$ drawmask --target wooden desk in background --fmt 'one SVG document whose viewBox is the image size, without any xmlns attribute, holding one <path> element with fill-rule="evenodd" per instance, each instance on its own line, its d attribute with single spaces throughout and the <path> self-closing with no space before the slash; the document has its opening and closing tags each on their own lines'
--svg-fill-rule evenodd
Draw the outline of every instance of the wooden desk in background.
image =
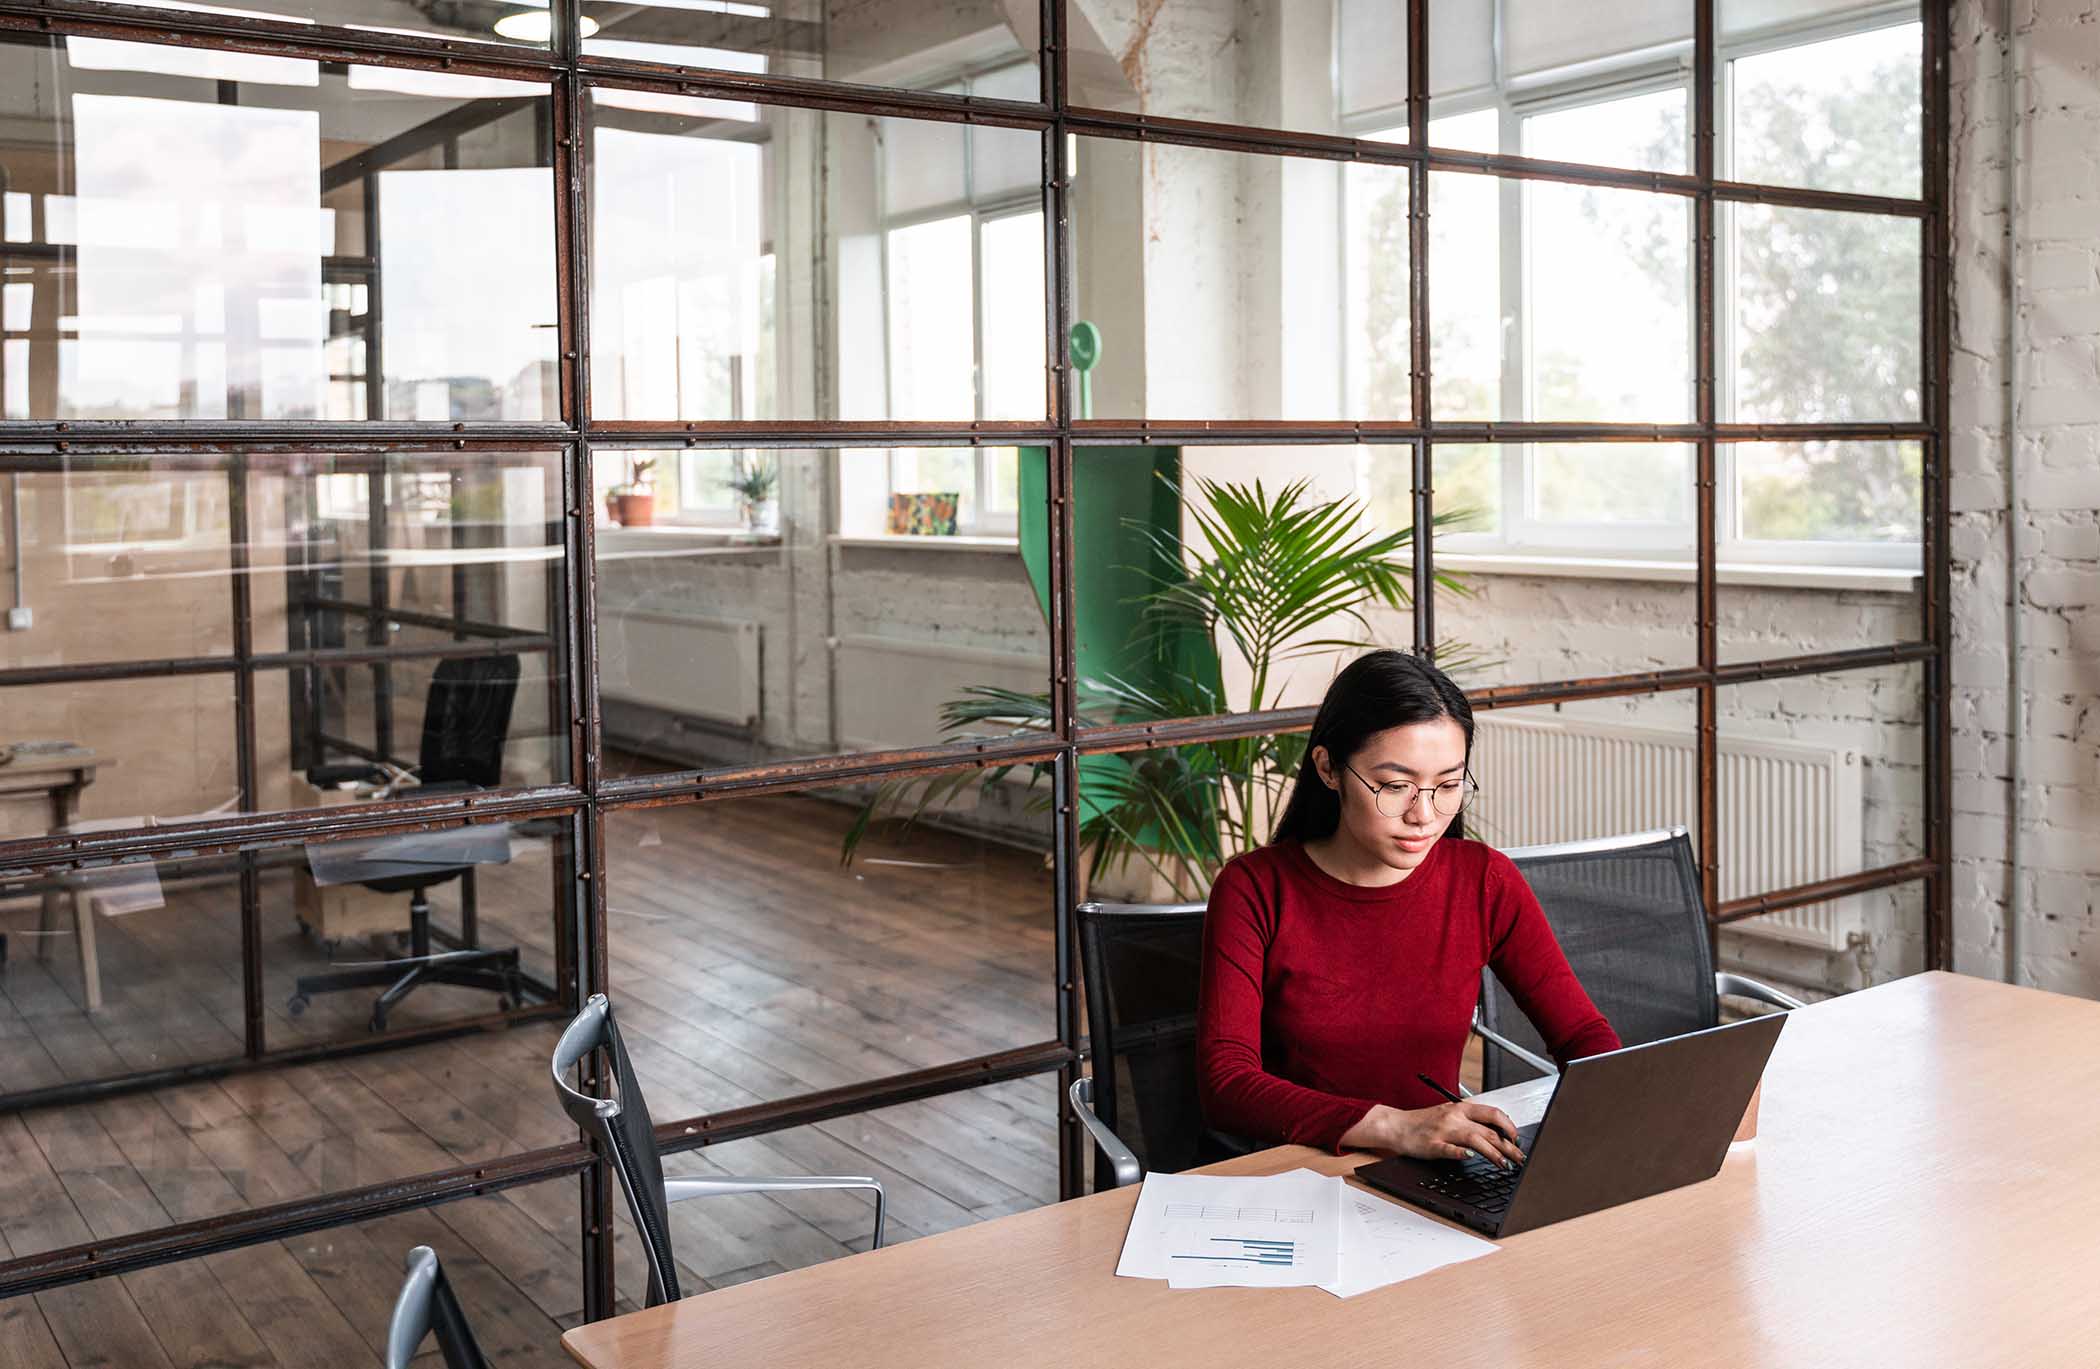
<svg viewBox="0 0 2100 1369">
<path fill-rule="evenodd" d="M 100 760 L 92 749 L 65 742 L 19 742 L 10 760 L 0 764 L 0 802 L 18 801 L 27 796 L 41 796 L 49 818 L 48 825 L 13 835 L 37 835 L 64 830 L 75 821 L 81 792 L 94 781 Z M 0 834 L 10 833 L 8 828 L 0 827 Z"/>
<path fill-rule="evenodd" d="M 1759 1139 L 1736 1149 L 1713 1181 L 1510 1238 L 1496 1254 L 1343 1302 L 1315 1289 L 1171 1291 L 1161 1283 L 1113 1277 L 1135 1190 L 1095 1195 L 579 1327 L 563 1343 L 588 1369 L 676 1369 L 928 1366 L 1281 1366 L 1508 1365 L 2062 1365 L 2094 1362 L 2100 1319 L 2100 1003 L 1934 972 L 1813 1006 L 1793 1015 L 1767 1071 Z M 1214 1167 L 1217 1172 L 1265 1173 L 1306 1165 L 1343 1173 L 1364 1161 L 1289 1146 Z"/>
</svg>

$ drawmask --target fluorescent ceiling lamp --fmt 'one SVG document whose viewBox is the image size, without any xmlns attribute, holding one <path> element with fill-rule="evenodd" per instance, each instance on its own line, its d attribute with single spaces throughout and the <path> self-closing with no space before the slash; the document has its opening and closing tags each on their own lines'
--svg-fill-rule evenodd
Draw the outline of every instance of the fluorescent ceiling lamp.
<svg viewBox="0 0 2100 1369">
<path fill-rule="evenodd" d="M 497 35 L 516 42 L 544 45 L 551 40 L 551 14 L 547 6 L 547 0 L 520 0 L 537 7 L 516 11 L 499 18 L 492 27 Z M 580 36 L 588 38 L 597 33 L 599 25 L 587 15 L 580 17 Z"/>
</svg>

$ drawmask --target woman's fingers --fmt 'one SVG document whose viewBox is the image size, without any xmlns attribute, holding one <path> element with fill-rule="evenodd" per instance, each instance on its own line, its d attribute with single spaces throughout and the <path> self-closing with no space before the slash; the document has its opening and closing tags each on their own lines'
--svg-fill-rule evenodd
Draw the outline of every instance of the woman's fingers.
<svg viewBox="0 0 2100 1369">
<path fill-rule="evenodd" d="M 1506 1152 L 1509 1144 L 1493 1131 L 1477 1124 L 1471 1124 L 1457 1137 L 1461 1146 L 1480 1155 L 1498 1167 L 1507 1168 L 1515 1162 Z"/>
<path fill-rule="evenodd" d="M 1500 1109 L 1489 1105 L 1468 1102 L 1462 1105 L 1467 1116 L 1473 1120 L 1499 1131 L 1513 1142 L 1517 1139 L 1518 1129 L 1511 1118 Z"/>
</svg>

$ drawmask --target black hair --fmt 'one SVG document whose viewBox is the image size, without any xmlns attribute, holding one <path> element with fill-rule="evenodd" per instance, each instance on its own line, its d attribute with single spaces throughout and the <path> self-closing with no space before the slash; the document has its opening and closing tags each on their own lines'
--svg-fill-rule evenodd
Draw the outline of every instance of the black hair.
<svg viewBox="0 0 2100 1369">
<path fill-rule="evenodd" d="M 1308 737 L 1306 755 L 1289 800 L 1270 840 L 1317 841 L 1333 834 L 1340 824 L 1341 798 L 1321 779 L 1312 751 L 1324 746 L 1336 771 L 1345 765 L 1372 736 L 1391 728 L 1449 718 L 1458 724 L 1464 735 L 1468 764 L 1474 736 L 1474 722 L 1469 702 L 1451 678 L 1423 657 L 1385 648 L 1364 654 L 1341 671 L 1330 684 Z M 1446 832 L 1452 836 L 1463 836 L 1461 814 Z"/>
</svg>

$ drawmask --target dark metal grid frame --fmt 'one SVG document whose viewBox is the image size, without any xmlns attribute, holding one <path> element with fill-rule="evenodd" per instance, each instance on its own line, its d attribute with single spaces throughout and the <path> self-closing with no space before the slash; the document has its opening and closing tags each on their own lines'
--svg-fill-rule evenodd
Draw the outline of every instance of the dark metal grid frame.
<svg viewBox="0 0 2100 1369">
<path fill-rule="evenodd" d="M 568 565 L 572 784 L 440 802 L 406 800 L 365 813 L 259 814 L 195 828 L 6 843 L 0 860 L 13 874 L 222 849 L 241 853 L 245 891 L 254 876 L 249 852 L 272 842 L 539 814 L 570 816 L 577 890 L 563 987 L 572 995 L 606 982 L 602 826 L 606 812 L 998 760 L 1051 759 L 1056 769 L 1058 1039 L 991 1058 L 660 1127 L 665 1145 L 703 1144 L 1051 1068 L 1067 1080 L 1082 1054 L 1070 915 L 1077 896 L 1076 760 L 1080 754 L 1309 726 L 1308 709 L 1080 732 L 1074 725 L 1070 486 L 1074 445 L 1123 441 L 1410 444 L 1418 526 L 1433 512 L 1427 442 L 1692 441 L 1699 445 L 1698 668 L 1480 690 L 1477 707 L 1694 688 L 1702 698 L 1699 755 L 1702 850 L 1712 851 L 1717 761 L 1711 718 L 1715 691 L 1727 684 L 1920 660 L 1927 676 L 1927 856 L 1915 861 L 1715 906 L 1716 924 L 1846 893 L 1923 880 L 1929 964 L 1947 963 L 1949 844 L 1947 513 L 1947 12 L 1945 0 L 1924 0 L 1924 198 L 1913 200 L 1716 181 L 1712 176 L 1714 0 L 1695 0 L 1694 174 L 1666 176 L 1427 147 L 1428 0 L 1410 0 L 1409 143 L 1399 145 L 1065 107 L 1065 8 L 1043 0 L 1043 105 L 578 57 L 579 0 L 555 0 L 556 39 L 547 51 L 118 5 L 0 0 L 0 32 L 75 33 L 548 82 L 553 95 L 563 423 L 0 423 L 0 451 L 62 470 L 78 455 L 234 451 L 480 449 L 563 444 Z M 601 423 L 590 419 L 583 89 L 593 83 L 890 116 L 976 122 L 1044 131 L 1052 298 L 1050 391 L 1044 423 Z M 824 446 L 1033 441 L 1052 446 L 1052 670 L 1055 738 L 884 753 L 637 780 L 602 779 L 596 684 L 591 447 L 676 442 L 697 446 Z M 1066 327 L 1073 313 L 1065 161 L 1068 133 L 1405 166 L 1410 174 L 1414 421 L 1401 423 L 1071 422 Z M 1431 169 L 1631 188 L 1691 197 L 1696 220 L 1697 423 L 1683 425 L 1437 422 L 1428 404 L 1427 177 Z M 1769 203 L 1918 218 L 1924 235 L 1924 420 L 1913 424 L 1719 425 L 1713 414 L 1713 211 L 1719 202 Z M 1714 657 L 1713 445 L 1773 439 L 1915 439 L 1925 444 L 1927 568 L 1920 642 L 1721 667 Z M 0 1264 L 0 1297 L 580 1171 L 587 1316 L 606 1316 L 612 1305 L 609 1171 L 579 1144 Z M 1432 550 L 1418 550 L 1416 649 L 1435 650 Z M 1061 1140 L 1065 1192 L 1076 1192 L 1079 1144 L 1069 1116 Z M 381 1048 L 418 1034 L 397 1031 L 350 1048 Z M 237 646 L 235 670 L 258 668 L 265 659 Z M 337 1053 L 328 1046 L 269 1060 Z"/>
</svg>

